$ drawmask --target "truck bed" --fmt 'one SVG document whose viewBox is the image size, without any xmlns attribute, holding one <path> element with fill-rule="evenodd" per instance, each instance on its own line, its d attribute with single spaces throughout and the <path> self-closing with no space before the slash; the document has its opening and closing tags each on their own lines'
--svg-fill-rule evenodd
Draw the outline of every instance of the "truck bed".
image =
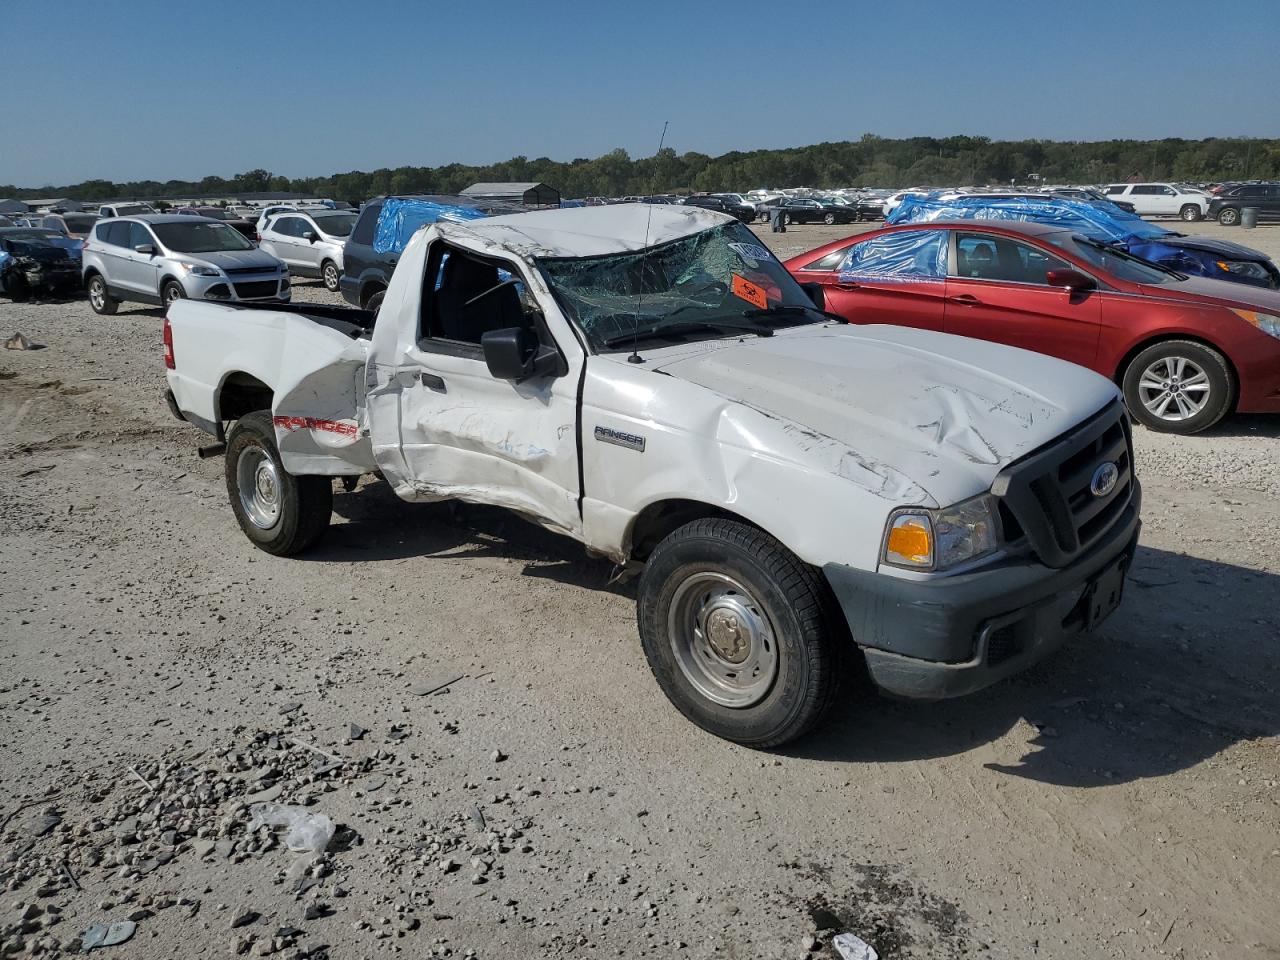
<svg viewBox="0 0 1280 960">
<path fill-rule="evenodd" d="M 245 302 L 220 304 L 236 310 L 263 311 L 295 314 L 350 336 L 354 339 L 366 338 L 371 334 L 376 316 L 376 312 L 352 307 L 328 304 Z"/>
</svg>

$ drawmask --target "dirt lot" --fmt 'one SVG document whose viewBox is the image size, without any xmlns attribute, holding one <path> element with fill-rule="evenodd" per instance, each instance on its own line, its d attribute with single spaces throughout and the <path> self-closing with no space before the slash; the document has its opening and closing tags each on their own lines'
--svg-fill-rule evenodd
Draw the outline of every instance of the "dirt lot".
<svg viewBox="0 0 1280 960">
<path fill-rule="evenodd" d="M 160 312 L 134 308 L 96 318 L 85 303 L 0 304 L 0 334 L 22 331 L 47 349 L 0 354 L 0 844 L 0 952 L 73 950 L 89 925 L 132 919 L 137 931 L 110 955 L 145 960 L 185 955 L 371 956 L 832 958 L 831 932 L 852 930 L 889 958 L 1280 957 L 1280 605 L 1280 418 L 1232 418 L 1207 435 L 1183 440 L 1138 432 L 1139 471 L 1146 487 L 1145 532 L 1123 609 L 1099 632 L 1026 675 L 962 701 L 917 706 L 852 693 L 826 730 L 780 754 L 759 754 L 712 739 L 686 723 L 657 692 L 637 643 L 631 588 L 607 586 L 609 567 L 586 559 L 577 546 L 492 509 L 401 504 L 377 481 L 335 496 L 335 525 L 322 548 L 306 559 L 278 560 L 252 549 L 226 505 L 221 461 L 196 459 L 197 432 L 171 419 L 161 399 Z M 310 859 L 247 827 L 246 800 L 306 803 L 341 825 L 326 855 Z M 782 237 L 759 231 L 784 256 L 850 232 L 847 228 L 794 227 Z M 1280 254 L 1280 228 L 1232 231 L 1201 227 Z M 318 285 L 301 283 L 296 299 L 328 299 Z"/>
</svg>

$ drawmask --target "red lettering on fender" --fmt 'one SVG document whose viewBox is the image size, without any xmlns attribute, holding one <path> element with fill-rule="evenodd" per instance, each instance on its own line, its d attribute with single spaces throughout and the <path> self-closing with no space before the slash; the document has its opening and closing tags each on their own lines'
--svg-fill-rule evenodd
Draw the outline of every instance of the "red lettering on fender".
<svg viewBox="0 0 1280 960">
<path fill-rule="evenodd" d="M 292 431 L 303 429 L 321 430 L 352 438 L 357 436 L 357 428 L 355 424 L 332 420 L 295 416 L 273 416 L 273 423 L 276 427 Z"/>
</svg>

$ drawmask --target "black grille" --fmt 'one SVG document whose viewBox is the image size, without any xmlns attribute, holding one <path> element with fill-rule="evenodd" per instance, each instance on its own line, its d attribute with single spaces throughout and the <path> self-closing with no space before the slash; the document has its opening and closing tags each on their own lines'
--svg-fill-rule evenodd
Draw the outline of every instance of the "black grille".
<svg viewBox="0 0 1280 960">
<path fill-rule="evenodd" d="M 277 272 L 277 268 L 269 266 L 258 266 L 254 267 L 228 268 L 223 271 L 230 276 L 234 276 L 256 274 L 265 274 L 269 273 L 274 274 Z"/>
<path fill-rule="evenodd" d="M 269 281 L 235 283 L 235 288 L 237 295 L 242 298 L 259 298 L 276 296 L 278 289 L 278 281 L 273 280 Z"/>
<path fill-rule="evenodd" d="M 1043 563 L 1061 568 L 1099 539 L 1123 513 L 1131 500 L 1133 483 L 1132 445 L 1129 422 L 1122 405 L 1116 402 L 1065 437 L 1009 466 L 998 476 L 992 490 L 999 499 L 1006 540 L 1014 541 L 1024 534 Z M 1096 471 L 1107 461 L 1115 464 L 1119 475 L 1112 491 L 1097 497 L 1090 488 Z"/>
</svg>

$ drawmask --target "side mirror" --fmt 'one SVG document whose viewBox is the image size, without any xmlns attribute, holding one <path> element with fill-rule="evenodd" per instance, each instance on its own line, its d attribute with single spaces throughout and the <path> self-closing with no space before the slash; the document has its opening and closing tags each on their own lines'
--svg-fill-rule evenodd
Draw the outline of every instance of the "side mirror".
<svg viewBox="0 0 1280 960">
<path fill-rule="evenodd" d="M 520 382 L 557 373 L 559 368 L 559 354 L 554 348 L 541 344 L 533 330 L 520 327 L 512 327 L 483 333 L 481 343 L 484 359 L 491 374 L 495 379 L 510 380 Z"/>
<path fill-rule="evenodd" d="M 1096 288 L 1096 282 L 1090 277 L 1074 269 L 1051 269 L 1046 272 L 1046 281 L 1048 285 L 1065 288 L 1073 293 L 1091 290 Z"/>
<path fill-rule="evenodd" d="M 815 282 L 807 282 L 799 285 L 803 289 L 818 310 L 825 310 L 825 294 L 822 284 Z"/>
<path fill-rule="evenodd" d="M 139 244 L 134 247 L 134 251 L 139 254 L 150 255 L 154 255 L 156 251 L 154 245 L 150 244 Z"/>
<path fill-rule="evenodd" d="M 302 235 L 303 239 L 305 239 L 312 243 L 316 242 L 316 234 L 312 231 L 305 231 Z"/>
</svg>

